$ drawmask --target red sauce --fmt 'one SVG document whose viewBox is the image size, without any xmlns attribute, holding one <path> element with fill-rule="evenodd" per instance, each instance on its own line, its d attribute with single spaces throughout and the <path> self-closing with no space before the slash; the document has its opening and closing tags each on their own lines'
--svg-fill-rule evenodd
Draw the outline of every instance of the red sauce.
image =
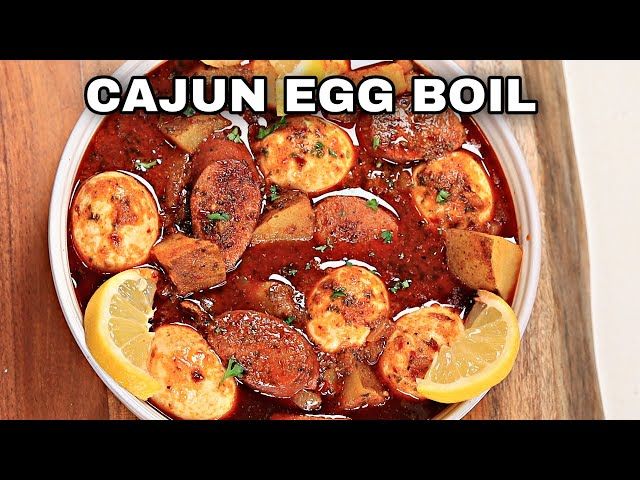
<svg viewBox="0 0 640 480">
<path fill-rule="evenodd" d="M 442 233 L 427 226 L 415 207 L 406 185 L 410 179 L 409 166 L 376 161 L 360 150 L 358 163 L 344 183 L 335 189 L 359 187 L 384 199 L 396 210 L 400 218 L 398 236 L 389 244 L 376 240 L 356 244 L 338 243 L 322 251 L 313 248 L 320 245 L 313 240 L 306 242 L 281 242 L 248 247 L 237 269 L 227 275 L 227 283 L 219 288 L 195 294 L 191 298 L 197 300 L 208 299 L 214 302 L 212 310 L 217 314 L 233 309 L 252 309 L 252 282 L 268 280 L 271 274 L 282 274 L 301 292 L 307 295 L 324 273 L 317 262 L 356 260 L 365 262 L 376 268 L 385 284 L 390 288 L 397 280 L 411 279 L 411 287 L 389 294 L 393 316 L 407 308 L 419 306 L 431 301 L 452 305 L 466 311 L 473 302 L 473 292 L 458 281 L 447 269 Z M 113 114 L 105 118 L 88 146 L 76 177 L 77 184 L 97 173 L 110 170 L 125 170 L 141 176 L 152 185 L 163 210 L 162 215 L 165 232 L 179 230 L 190 233 L 190 224 L 183 214 L 191 185 L 178 189 L 170 179 L 179 178 L 189 161 L 189 155 L 169 143 L 156 127 L 157 117 L 140 113 L 132 115 Z M 467 130 L 467 144 L 478 151 L 492 182 L 495 206 L 493 219 L 489 226 L 490 233 L 506 237 L 517 237 L 517 227 L 512 198 L 495 153 L 472 117 L 463 117 L 462 121 Z M 336 408 L 336 400 L 325 397 L 321 410 L 315 413 L 347 415 L 352 418 L 399 419 L 428 419 L 445 407 L 432 401 L 417 402 L 409 399 L 392 398 L 381 406 L 346 412 Z M 265 419 L 276 413 L 303 413 L 288 401 L 269 398 L 240 385 L 238 405 L 230 417 L 241 419 Z M 69 255 L 71 274 L 76 286 L 76 295 L 83 311 L 94 291 L 110 276 L 89 270 L 71 247 Z M 154 305 L 157 309 L 153 325 L 168 322 L 190 322 L 189 317 L 178 307 L 174 297 L 166 295 L 168 280 L 162 279 L 158 287 Z M 172 76 L 189 69 L 194 62 L 169 61 L 149 74 L 157 91 L 165 94 L 170 92 Z M 148 161 L 160 159 L 160 164 L 146 172 L 136 171 L 135 160 Z"/>
</svg>

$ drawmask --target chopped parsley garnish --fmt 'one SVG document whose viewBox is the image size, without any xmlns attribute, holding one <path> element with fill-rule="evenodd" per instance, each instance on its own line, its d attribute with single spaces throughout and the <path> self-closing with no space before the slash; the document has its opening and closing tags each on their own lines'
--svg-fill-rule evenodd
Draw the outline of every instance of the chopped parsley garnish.
<svg viewBox="0 0 640 480">
<path fill-rule="evenodd" d="M 320 245 L 322 246 L 313 247 L 313 249 L 318 251 L 323 252 L 328 248 L 328 245 Z"/>
<path fill-rule="evenodd" d="M 411 284 L 411 280 L 405 279 L 407 280 L 398 281 L 391 287 L 390 288 L 391 293 L 396 294 L 400 290 L 408 289 L 409 288 Z"/>
<path fill-rule="evenodd" d="M 305 266 L 305 270 L 310 270 L 312 267 L 311 262 L 307 262 Z"/>
<path fill-rule="evenodd" d="M 245 368 L 232 356 L 230 358 L 225 372 L 220 383 L 223 383 L 227 378 L 236 377 L 242 376 L 245 370 Z"/>
<path fill-rule="evenodd" d="M 337 154 L 333 149 L 329 148 L 328 148 L 328 152 L 330 156 L 337 157 L 339 156 Z"/>
<path fill-rule="evenodd" d="M 388 244 L 392 243 L 393 236 L 393 232 L 388 230 L 383 230 L 381 233 L 381 237 L 384 243 Z"/>
<path fill-rule="evenodd" d="M 157 159 L 150 162 L 143 162 L 140 160 L 135 160 L 135 168 L 140 171 L 144 172 L 149 170 L 154 167 L 160 163 L 162 163 Z"/>
<path fill-rule="evenodd" d="M 367 207 L 368 207 L 373 210 L 376 211 L 378 210 L 378 201 L 374 198 L 369 200 L 366 202 Z"/>
<path fill-rule="evenodd" d="M 345 262 L 345 266 L 352 266 L 354 265 L 351 261 L 347 260 Z"/>
<path fill-rule="evenodd" d="M 345 297 L 347 296 L 347 294 L 344 287 L 339 287 L 334 289 L 331 295 L 331 299 L 335 299 Z"/>
<path fill-rule="evenodd" d="M 278 192 L 278 188 L 277 185 L 271 185 L 270 189 L 270 193 L 269 197 L 272 202 L 278 199 L 280 196 Z"/>
<path fill-rule="evenodd" d="M 215 222 L 219 221 L 223 221 L 225 222 L 229 221 L 231 217 L 228 213 L 224 212 L 214 212 L 207 215 L 207 218 L 211 221 Z"/>
<path fill-rule="evenodd" d="M 294 268 L 290 267 L 286 267 L 281 271 L 287 276 L 294 276 L 297 274 L 298 270 Z"/>
<path fill-rule="evenodd" d="M 287 325 L 292 325 L 295 320 L 295 317 L 293 316 L 287 316 L 285 320 L 284 320 Z"/>
<path fill-rule="evenodd" d="M 257 135 L 257 139 L 263 139 L 274 132 L 276 130 L 286 124 L 286 116 L 284 116 L 270 126 L 266 127 L 260 127 L 259 131 Z"/>
<path fill-rule="evenodd" d="M 190 105 L 189 105 L 182 111 L 182 115 L 189 117 L 193 116 L 196 112 L 194 108 Z"/>
<path fill-rule="evenodd" d="M 314 146 L 313 151 L 314 156 L 320 158 L 324 156 L 324 144 L 321 142 L 316 142 Z"/>
<path fill-rule="evenodd" d="M 436 198 L 436 202 L 440 204 L 444 203 L 448 200 L 451 195 L 450 192 L 447 191 L 443 189 L 442 189 L 438 191 Z"/>
<path fill-rule="evenodd" d="M 232 141 L 236 143 L 243 143 L 240 131 L 238 127 L 234 127 L 232 131 L 227 135 L 227 139 Z"/>
<path fill-rule="evenodd" d="M 372 142 L 372 146 L 373 150 L 376 150 L 378 148 L 379 148 L 381 141 L 380 137 L 377 135 L 373 137 Z"/>
</svg>

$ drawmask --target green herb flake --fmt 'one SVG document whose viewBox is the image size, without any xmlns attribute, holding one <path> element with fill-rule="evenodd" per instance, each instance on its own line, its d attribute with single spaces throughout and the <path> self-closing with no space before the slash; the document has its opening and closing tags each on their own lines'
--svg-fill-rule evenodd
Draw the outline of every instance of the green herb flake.
<svg viewBox="0 0 640 480">
<path fill-rule="evenodd" d="M 228 378 L 234 377 L 238 377 L 242 376 L 246 369 L 232 356 L 230 358 L 225 372 L 220 383 L 222 383 Z"/>
<path fill-rule="evenodd" d="M 289 276 L 293 276 L 292 277 L 296 275 L 298 271 L 297 269 L 289 267 L 288 267 L 284 269 L 284 271 L 285 275 Z"/>
<path fill-rule="evenodd" d="M 368 207 L 374 211 L 377 211 L 379 206 L 378 202 L 374 197 L 366 202 L 367 207 Z"/>
<path fill-rule="evenodd" d="M 393 236 L 393 232 L 388 230 L 383 230 L 381 233 L 381 237 L 383 241 L 385 244 L 389 244 L 392 243 Z"/>
<path fill-rule="evenodd" d="M 257 139 L 261 140 L 271 134 L 276 130 L 286 124 L 286 116 L 284 116 L 270 126 L 266 127 L 260 127 L 259 131 L 257 135 Z"/>
<path fill-rule="evenodd" d="M 322 246 L 313 247 L 313 249 L 318 251 L 323 252 L 328 248 L 328 245 L 320 245 Z"/>
<path fill-rule="evenodd" d="M 378 149 L 381 143 L 381 140 L 379 136 L 377 135 L 373 137 L 372 142 L 372 146 L 373 150 L 374 150 Z"/>
<path fill-rule="evenodd" d="M 189 105 L 182 111 L 182 115 L 187 117 L 191 117 L 195 115 L 196 113 L 195 109 L 190 105 Z"/>
<path fill-rule="evenodd" d="M 140 160 L 135 160 L 135 168 L 140 171 L 145 172 L 149 170 L 162 162 L 157 159 L 150 162 L 143 162 Z"/>
<path fill-rule="evenodd" d="M 333 149 L 329 148 L 328 148 L 328 152 L 330 156 L 337 157 L 339 156 L 337 154 Z"/>
<path fill-rule="evenodd" d="M 215 222 L 219 221 L 223 221 L 226 222 L 230 220 L 231 216 L 228 213 L 224 212 L 213 212 L 209 214 L 208 213 L 207 218 L 211 221 Z"/>
<path fill-rule="evenodd" d="M 377 160 L 375 164 L 376 168 L 381 168 L 383 164 L 384 163 L 380 160 Z"/>
<path fill-rule="evenodd" d="M 305 266 L 305 270 L 311 270 L 312 267 L 311 262 L 307 262 Z"/>
<path fill-rule="evenodd" d="M 243 143 L 243 140 L 242 140 L 240 131 L 238 127 L 234 127 L 232 131 L 227 135 L 227 139 L 236 143 Z"/>
<path fill-rule="evenodd" d="M 348 296 L 347 295 L 347 294 L 344 287 L 339 287 L 334 289 L 331 295 L 331 299 L 336 299 L 340 298 Z"/>
<path fill-rule="evenodd" d="M 271 185 L 270 188 L 270 193 L 269 197 L 272 202 L 278 199 L 280 196 L 278 192 L 278 186 L 276 185 Z"/>
<path fill-rule="evenodd" d="M 295 320 L 295 317 L 293 316 L 287 316 L 285 320 L 283 321 L 288 325 L 292 325 Z"/>
<path fill-rule="evenodd" d="M 349 266 L 350 267 L 355 265 L 351 262 L 352 261 L 347 260 L 345 262 L 345 266 Z"/>
<path fill-rule="evenodd" d="M 411 280 L 407 279 L 400 281 L 396 281 L 393 286 L 389 289 L 391 293 L 396 294 L 400 290 L 408 289 L 409 288 L 411 284 Z"/>
<path fill-rule="evenodd" d="M 316 142 L 314 146 L 313 151 L 314 156 L 320 158 L 324 156 L 324 144 L 321 142 Z"/>
<path fill-rule="evenodd" d="M 443 189 L 442 189 L 438 191 L 436 198 L 436 202 L 439 204 L 445 203 L 450 197 L 451 193 Z"/>
</svg>

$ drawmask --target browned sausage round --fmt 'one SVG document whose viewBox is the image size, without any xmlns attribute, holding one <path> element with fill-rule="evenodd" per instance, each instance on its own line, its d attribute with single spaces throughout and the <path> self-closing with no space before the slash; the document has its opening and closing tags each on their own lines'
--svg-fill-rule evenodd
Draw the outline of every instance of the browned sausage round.
<svg viewBox="0 0 640 480">
<path fill-rule="evenodd" d="M 228 130 L 223 132 L 218 132 L 206 139 L 200 146 L 197 152 L 192 156 L 191 163 L 191 179 L 197 179 L 205 168 L 210 164 L 214 162 L 232 158 L 244 161 L 249 167 L 256 182 L 261 182 L 262 178 L 258 172 L 251 154 L 244 143 L 237 143 L 226 138 Z"/>
<path fill-rule="evenodd" d="M 262 198 L 259 187 L 252 175 L 250 169 L 244 161 L 233 159 L 215 161 L 205 168 L 194 185 L 191 197 L 191 212 L 194 236 L 217 243 L 221 250 L 227 271 L 234 267 L 248 245 L 259 216 Z"/>
<path fill-rule="evenodd" d="M 315 208 L 316 228 L 316 239 L 320 242 L 324 243 L 328 241 L 335 242 L 345 242 L 354 243 L 381 238 L 382 231 L 391 231 L 395 235 L 398 229 L 397 223 L 391 214 L 378 205 L 374 209 L 367 206 L 367 201 L 357 197 L 336 196 L 327 198 L 319 203 Z"/>
<path fill-rule="evenodd" d="M 360 115 L 357 126 L 357 134 L 361 145 L 377 157 L 384 158 L 400 163 L 404 163 L 421 159 L 432 160 L 443 156 L 460 148 L 466 139 L 465 128 L 453 112 L 449 110 L 439 114 L 414 114 L 411 110 L 411 96 L 403 96 L 396 99 L 396 110 L 394 114 L 371 115 Z"/>
<path fill-rule="evenodd" d="M 303 389 L 316 389 L 319 376 L 319 365 L 317 357 L 309 342 L 296 330 L 286 325 L 283 321 L 264 313 L 247 310 L 235 310 L 214 318 L 207 328 L 206 337 L 209 343 L 226 364 L 232 356 L 243 366 L 244 372 L 240 379 L 249 386 L 261 392 L 280 398 L 288 398 Z"/>
</svg>

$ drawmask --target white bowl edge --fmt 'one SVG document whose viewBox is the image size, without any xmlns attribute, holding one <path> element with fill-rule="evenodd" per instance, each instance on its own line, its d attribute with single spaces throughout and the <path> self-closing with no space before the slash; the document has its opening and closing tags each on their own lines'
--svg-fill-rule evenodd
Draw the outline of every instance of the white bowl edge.
<svg viewBox="0 0 640 480">
<path fill-rule="evenodd" d="M 84 336 L 83 316 L 76 298 L 71 278 L 68 258 L 67 229 L 68 210 L 74 186 L 75 175 L 88 144 L 103 118 L 85 109 L 75 126 L 63 151 L 56 174 L 52 191 L 49 215 L 49 254 L 54 283 L 59 302 L 68 325 L 84 356 L 107 387 L 139 419 L 166 419 L 167 417 L 147 403 L 138 399 L 114 381 L 94 360 L 87 347 Z M 504 118 L 483 112 L 473 116 L 496 152 L 514 200 L 521 242 L 524 252 L 523 261 L 513 306 L 518 316 L 522 336 L 526 328 L 536 296 L 541 260 L 541 230 L 538 206 L 531 176 L 521 151 Z M 145 61 L 130 60 L 126 62 L 112 75 L 125 84 L 131 76 L 145 74 L 164 61 L 159 60 Z M 446 78 L 464 75 L 464 71 L 454 61 L 440 60 L 434 61 L 418 60 L 429 69 Z M 461 419 L 483 398 L 485 392 L 476 398 L 445 408 L 435 419 Z"/>
</svg>

